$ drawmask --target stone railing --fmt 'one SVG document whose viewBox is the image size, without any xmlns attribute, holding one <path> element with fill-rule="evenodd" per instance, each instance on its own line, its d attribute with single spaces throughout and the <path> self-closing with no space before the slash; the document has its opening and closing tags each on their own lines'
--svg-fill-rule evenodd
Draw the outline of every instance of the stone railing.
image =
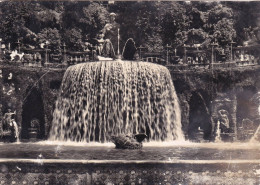
<svg viewBox="0 0 260 185">
<path fill-rule="evenodd" d="M 64 56 L 64 60 L 69 64 L 67 65 L 72 65 L 85 62 L 89 62 L 90 60 L 90 53 L 88 52 L 69 52 L 65 55 L 67 56 Z"/>
<path fill-rule="evenodd" d="M 257 59 L 253 59 L 255 60 L 242 60 L 244 61 L 240 60 L 237 60 L 235 61 L 237 66 L 245 66 L 254 65 L 258 65 L 260 61 Z"/>
<path fill-rule="evenodd" d="M 172 69 L 170 70 L 177 71 L 193 70 L 198 70 L 203 69 L 201 70 L 210 69 L 210 64 L 170 64 L 166 66 Z"/>
<path fill-rule="evenodd" d="M 75 52 L 69 51 L 65 53 L 64 52 L 54 53 L 49 52 L 43 49 L 27 49 L 20 53 L 12 53 L 11 51 L 7 51 L 4 53 L 2 53 L 2 61 L 0 58 L 0 62 L 11 65 L 25 66 L 30 67 L 62 67 L 76 64 L 84 62 L 89 62 L 89 61 L 94 58 L 92 57 L 90 52 Z"/>
<path fill-rule="evenodd" d="M 187 71 L 207 70 L 211 70 L 226 69 L 230 68 L 231 69 L 237 67 L 236 63 L 234 62 L 227 62 L 225 63 L 217 63 L 209 64 L 211 63 L 199 64 L 168 64 L 167 67 L 174 71 L 182 71 L 189 70 Z"/>
<path fill-rule="evenodd" d="M 49 50 L 43 49 L 28 49 L 23 51 L 25 54 L 18 54 L 11 57 L 12 52 L 8 51 L 2 52 L 2 56 L 6 56 L 0 58 L 6 58 L 2 61 L 11 65 L 18 65 L 30 67 L 55 67 L 59 68 L 80 63 L 92 61 L 96 61 L 95 57 L 94 57 L 92 52 L 88 51 L 83 51 L 79 52 L 75 51 L 68 51 L 64 52 L 54 53 Z M 171 53 L 167 57 L 165 53 L 153 53 L 143 52 L 141 56 L 141 60 L 143 61 L 160 64 L 170 66 L 175 66 L 173 67 L 176 71 L 183 70 L 191 70 L 199 68 L 203 68 L 208 69 L 212 67 L 215 68 L 238 67 L 251 66 L 258 65 L 260 61 L 258 57 L 256 58 L 242 61 L 236 58 L 235 58 L 234 62 L 224 62 L 226 61 L 218 62 L 214 62 L 213 64 L 204 58 L 203 61 L 197 60 L 199 61 L 193 60 L 187 60 L 192 57 L 187 56 L 185 61 L 182 57 L 176 56 Z"/>
</svg>

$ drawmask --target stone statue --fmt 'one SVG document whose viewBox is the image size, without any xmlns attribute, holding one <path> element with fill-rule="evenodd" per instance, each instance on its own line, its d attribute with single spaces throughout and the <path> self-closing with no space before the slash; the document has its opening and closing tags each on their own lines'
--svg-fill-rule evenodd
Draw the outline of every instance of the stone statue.
<svg viewBox="0 0 260 185">
<path fill-rule="evenodd" d="M 101 30 L 102 34 L 101 34 L 104 40 L 103 49 L 102 47 L 101 55 L 105 57 L 115 58 L 116 52 L 118 48 L 118 38 L 119 24 L 115 22 L 116 13 L 110 13 L 110 22 L 105 25 L 105 27 Z"/>
<path fill-rule="evenodd" d="M 5 122 L 6 125 L 10 125 L 12 121 L 13 119 L 14 121 L 13 116 L 14 114 L 15 116 L 16 112 L 17 111 L 11 112 L 11 109 L 8 109 L 8 112 L 4 114 L 4 118 Z"/>
<path fill-rule="evenodd" d="M 222 109 L 218 111 L 219 116 L 220 128 L 223 130 L 229 129 L 230 127 L 228 115 L 228 111 L 227 111 L 223 109 Z"/>
<path fill-rule="evenodd" d="M 17 140 L 19 136 L 18 127 L 18 126 L 15 120 L 14 115 L 16 115 L 16 111 L 12 112 L 11 113 L 11 109 L 8 109 L 8 112 L 4 114 L 3 120 L 4 120 L 5 129 L 11 131 L 11 142 L 13 142 Z"/>
<path fill-rule="evenodd" d="M 140 133 L 141 134 L 132 135 L 134 136 L 124 135 L 123 134 L 116 136 L 111 136 L 111 141 L 115 144 L 117 149 L 141 149 L 142 147 L 142 142 L 147 136 L 146 134 Z"/>
</svg>

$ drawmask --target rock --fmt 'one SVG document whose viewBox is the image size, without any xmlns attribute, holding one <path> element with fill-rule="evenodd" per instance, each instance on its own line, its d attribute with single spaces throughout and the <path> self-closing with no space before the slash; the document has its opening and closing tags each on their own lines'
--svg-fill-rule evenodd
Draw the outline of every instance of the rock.
<svg viewBox="0 0 260 185">
<path fill-rule="evenodd" d="M 142 147 L 142 142 L 147 136 L 144 134 L 137 134 L 132 137 L 133 136 L 123 135 L 124 134 L 116 136 L 111 136 L 111 141 L 115 144 L 117 149 L 141 149 Z"/>
</svg>

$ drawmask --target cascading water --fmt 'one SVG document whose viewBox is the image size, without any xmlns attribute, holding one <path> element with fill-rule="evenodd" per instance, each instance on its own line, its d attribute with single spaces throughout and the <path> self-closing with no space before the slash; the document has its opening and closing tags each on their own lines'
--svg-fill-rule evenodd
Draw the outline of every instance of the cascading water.
<svg viewBox="0 0 260 185">
<path fill-rule="evenodd" d="M 220 126 L 220 122 L 218 119 L 217 123 L 217 127 L 216 132 L 215 142 L 220 143 L 221 141 L 221 134 L 220 136 L 221 132 Z"/>
<path fill-rule="evenodd" d="M 259 125 L 255 132 L 253 136 L 250 140 L 250 142 L 255 142 L 259 141 L 260 137 L 260 125 Z M 253 101 L 258 103 L 259 104 L 258 109 L 258 114 L 260 117 L 260 92 L 257 93 L 257 95 L 256 93 L 252 99 Z"/>
<path fill-rule="evenodd" d="M 160 65 L 144 62 L 114 61 L 108 62 L 96 62 L 80 64 L 69 67 L 65 73 L 62 83 L 61 91 L 56 103 L 56 107 L 53 116 L 53 121 L 49 140 L 68 141 L 77 141 L 88 142 L 93 141 L 104 142 L 108 141 L 111 135 L 141 133 L 146 133 L 151 141 L 185 140 L 181 128 L 181 114 L 177 96 L 168 69 Z"/>
</svg>

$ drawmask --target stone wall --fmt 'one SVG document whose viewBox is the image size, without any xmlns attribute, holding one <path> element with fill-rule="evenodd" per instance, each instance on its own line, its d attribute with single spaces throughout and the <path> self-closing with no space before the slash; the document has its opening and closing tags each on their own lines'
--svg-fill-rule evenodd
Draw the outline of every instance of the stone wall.
<svg viewBox="0 0 260 185">
<path fill-rule="evenodd" d="M 200 163 L 195 164 L 184 162 L 185 163 L 170 162 L 168 163 L 152 161 L 154 162 L 137 162 L 133 161 L 127 162 L 116 162 L 88 161 L 88 163 L 81 162 L 79 163 L 68 161 L 61 162 L 56 160 L 53 164 L 44 160 L 37 162 L 35 159 L 34 162 L 21 162 L 17 161 L 0 163 L 0 184 L 37 184 L 52 185 L 56 184 L 65 185 L 72 185 L 76 184 L 81 185 L 108 185 L 112 184 L 123 185 L 134 185 L 138 184 L 145 185 L 152 185 L 191 184 L 195 185 L 208 184 L 214 185 L 221 184 L 239 185 L 250 184 L 259 184 L 259 169 L 260 165 L 257 163 L 232 163 L 228 162 L 218 163 Z"/>
<path fill-rule="evenodd" d="M 23 116 L 23 106 L 28 99 L 30 99 L 30 95 L 35 91 L 37 91 L 43 104 L 43 110 L 45 129 L 45 133 L 43 137 L 45 138 L 47 137 L 52 118 L 52 114 L 54 106 L 55 101 L 59 91 L 59 87 L 50 87 L 51 81 L 56 81 L 61 82 L 65 69 L 58 69 L 36 68 L 27 68 L 11 66 L 1 66 L 2 76 L 0 80 L 1 82 L 1 95 L 2 113 L 4 114 L 9 107 L 12 111 L 16 111 L 16 121 L 20 127 L 23 121 L 22 114 Z"/>
<path fill-rule="evenodd" d="M 214 103 L 220 98 L 219 95 L 226 97 L 232 97 L 232 104 L 234 104 L 230 110 L 232 115 L 232 119 L 234 123 L 233 128 L 241 125 L 243 119 L 249 119 L 258 123 L 259 115 L 257 111 L 259 103 L 257 102 L 252 102 L 251 98 L 260 90 L 260 69 L 257 65 L 253 67 L 248 67 L 228 69 L 216 69 L 213 71 L 209 69 L 208 70 L 202 69 L 196 69 L 188 71 L 176 71 L 170 67 L 169 68 L 180 102 L 182 109 L 182 123 L 184 132 L 191 136 L 189 129 L 192 126 L 189 124 L 195 124 L 196 128 L 200 127 L 210 131 L 210 133 L 204 132 L 204 138 L 208 140 L 214 140 L 213 126 L 214 110 Z M 203 121 L 199 120 L 195 121 L 199 117 L 203 117 Z M 198 110 L 204 110 L 204 114 L 201 114 Z M 231 132 L 236 132 L 236 127 L 235 129 Z"/>
</svg>

